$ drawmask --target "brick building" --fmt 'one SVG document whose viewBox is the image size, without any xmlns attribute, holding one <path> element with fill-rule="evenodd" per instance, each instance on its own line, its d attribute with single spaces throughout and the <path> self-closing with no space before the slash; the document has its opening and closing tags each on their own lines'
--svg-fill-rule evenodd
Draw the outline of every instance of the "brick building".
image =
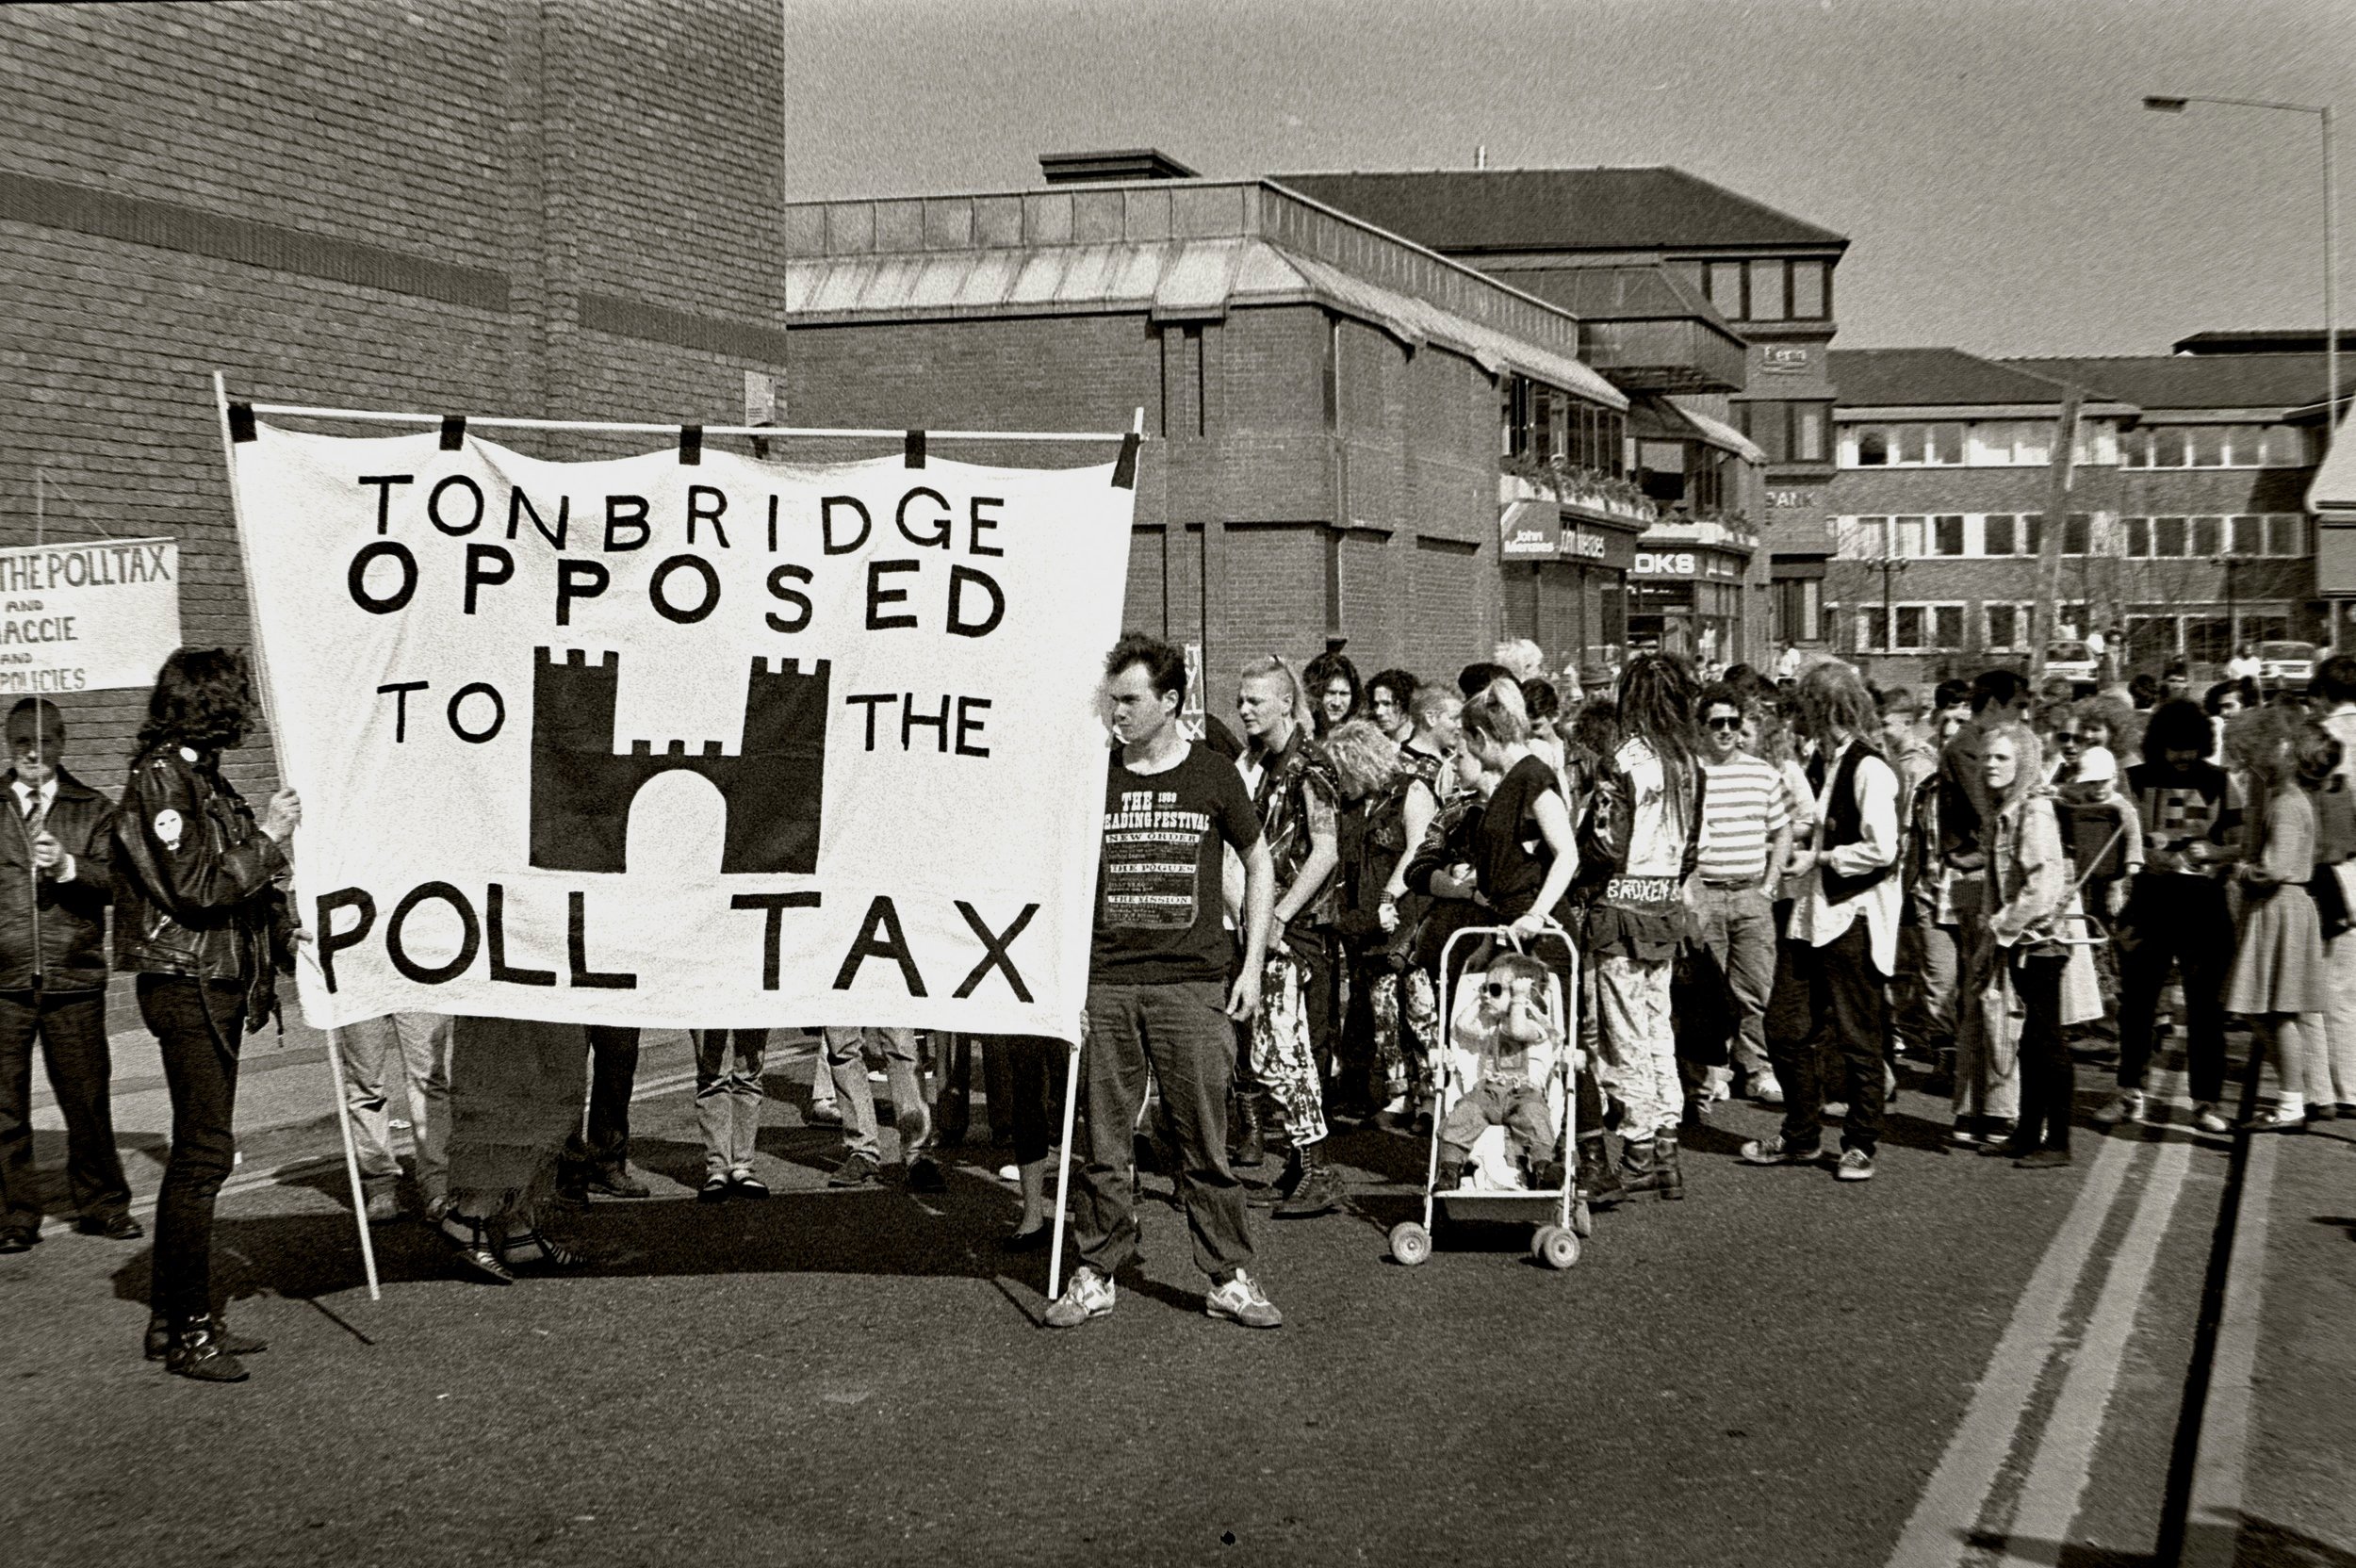
<svg viewBox="0 0 2356 1568">
<path fill-rule="evenodd" d="M 1654 509 L 1624 475 L 1628 398 L 1579 360 L 1580 322 L 1547 302 L 1263 180 L 1196 180 L 1159 154 L 1051 158 L 1045 190 L 800 204 L 786 209 L 781 280 L 794 344 L 783 388 L 794 422 L 851 425 L 912 421 L 938 428 L 1122 430 L 1141 408 L 1149 435 L 1139 468 L 1127 624 L 1201 649 L 1212 711 L 1231 706 L 1241 663 L 1272 651 L 1305 658 L 1340 637 L 1362 672 L 1398 664 L 1441 679 L 1487 652 L 1505 629 L 1534 633 L 1551 656 L 1620 640 L 1627 569 Z M 1506 561 L 1543 559 L 1552 593 L 1517 610 Z"/>
<path fill-rule="evenodd" d="M 741 417 L 746 375 L 782 368 L 781 292 L 775 266 L 782 188 L 782 23 L 763 0 L 608 0 L 592 8 L 511 0 L 410 0 L 405 4 L 0 7 L 0 247 L 9 318 L 8 375 L 0 384 L 0 544 L 33 543 L 37 504 L 48 536 L 174 536 L 183 543 L 182 632 L 189 643 L 249 643 L 210 377 L 219 368 L 243 398 L 352 407 L 712 422 Z M 76 769 L 109 786 L 120 776 L 144 693 L 67 695 Z M 266 782 L 267 760 L 245 753 L 243 783 Z"/>
<path fill-rule="evenodd" d="M 2041 599 L 2038 558 L 2051 509 L 2053 445 L 2067 385 L 2081 389 L 2080 422 L 2059 552 L 2055 617 L 2065 636 L 2123 629 L 2128 665 L 2151 669 L 2181 656 L 2201 667 L 2223 662 L 2236 644 L 2273 638 L 2319 638 L 2324 624 L 2303 498 L 2319 447 L 2317 428 L 2300 411 L 2320 400 L 2324 376 L 2319 354 L 2241 352 L 1993 361 L 1944 348 L 1834 351 L 1831 371 L 1840 389 L 1836 476 L 1827 498 L 1838 548 L 1824 589 L 1839 648 L 1883 680 L 1925 681 L 1998 663 L 2026 664 L 2032 652 L 2030 609 Z"/>
<path fill-rule="evenodd" d="M 1832 544 L 1824 529 L 1835 388 L 1825 355 L 1835 334 L 1834 272 L 1848 244 L 1845 237 L 1677 169 L 1654 167 L 1289 174 L 1281 182 L 1559 303 L 1580 318 L 1583 357 L 1637 401 L 1630 419 L 1646 489 L 1665 505 L 1631 609 L 1630 638 L 1699 651 L 1709 631 L 1720 658 L 1762 660 L 1781 640 L 1822 643 L 1821 587 Z"/>
</svg>

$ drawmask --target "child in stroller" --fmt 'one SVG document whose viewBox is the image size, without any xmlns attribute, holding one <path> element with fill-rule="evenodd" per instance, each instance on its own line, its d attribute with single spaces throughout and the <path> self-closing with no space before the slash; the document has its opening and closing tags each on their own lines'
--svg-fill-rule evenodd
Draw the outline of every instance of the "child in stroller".
<svg viewBox="0 0 2356 1568">
<path fill-rule="evenodd" d="M 1452 1030 L 1453 1043 L 1477 1065 L 1468 1065 L 1461 1054 L 1451 1070 L 1460 1093 L 1441 1122 L 1435 1190 L 1446 1194 L 1461 1187 L 1475 1144 L 1488 1126 L 1503 1125 L 1516 1152 L 1525 1185 L 1536 1190 L 1547 1184 L 1539 1168 L 1554 1158 L 1555 1133 L 1544 1086 L 1531 1076 L 1531 1055 L 1559 1050 L 1562 1042 L 1545 1004 L 1548 972 L 1537 959 L 1512 951 L 1497 956 L 1488 966 L 1478 1005 L 1461 1014 Z"/>
</svg>

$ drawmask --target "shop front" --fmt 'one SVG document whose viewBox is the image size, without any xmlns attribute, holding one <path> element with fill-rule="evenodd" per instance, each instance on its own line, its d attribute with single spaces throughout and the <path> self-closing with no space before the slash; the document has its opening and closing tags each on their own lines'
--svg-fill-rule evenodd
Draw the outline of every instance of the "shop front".
<svg viewBox="0 0 2356 1568">
<path fill-rule="evenodd" d="M 1533 641 L 1544 650 L 1549 669 L 1614 665 L 1628 640 L 1629 578 L 1640 525 L 1585 516 L 1575 510 L 1551 501 L 1523 500 L 1507 507 L 1501 519 L 1504 624 L 1507 637 Z"/>
<path fill-rule="evenodd" d="M 1732 546 L 1661 546 L 1648 540 L 1645 547 L 1632 550 L 1628 582 L 1628 640 L 1633 649 L 1654 648 L 1682 654 L 1703 666 L 1734 662 L 1744 657 L 1745 580 L 1751 552 Z"/>
</svg>

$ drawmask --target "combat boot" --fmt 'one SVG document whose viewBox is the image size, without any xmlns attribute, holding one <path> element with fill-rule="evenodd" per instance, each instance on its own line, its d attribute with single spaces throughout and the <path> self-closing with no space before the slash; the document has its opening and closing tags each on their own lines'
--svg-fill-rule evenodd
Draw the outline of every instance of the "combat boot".
<svg viewBox="0 0 2356 1568">
<path fill-rule="evenodd" d="M 1657 1189 L 1660 1184 L 1660 1175 L 1656 1163 L 1656 1139 L 1624 1139 L 1621 1163 L 1622 1186 L 1626 1194 L 1634 1194 Z"/>
<path fill-rule="evenodd" d="M 1577 1141 L 1577 1172 L 1575 1181 L 1578 1197 L 1595 1208 L 1615 1205 L 1625 1195 L 1625 1186 L 1608 1153 L 1602 1133 L 1581 1135 Z"/>
<path fill-rule="evenodd" d="M 1235 1135 L 1231 1163 L 1232 1168 L 1256 1170 L 1266 1163 L 1266 1140 L 1255 1091 L 1237 1090 L 1235 1095 L 1235 1109 L 1233 1129 Z"/>
<path fill-rule="evenodd" d="M 1301 1179 L 1290 1195 L 1274 1209 L 1272 1217 L 1279 1219 L 1307 1218 L 1333 1213 L 1341 1207 L 1338 1182 L 1324 1156 L 1324 1142 L 1320 1141 L 1296 1150 L 1301 1169 Z"/>
<path fill-rule="evenodd" d="M 1656 1138 L 1653 1150 L 1654 1172 L 1654 1187 L 1664 1200 L 1681 1200 L 1685 1196 L 1677 1137 L 1663 1134 Z"/>
</svg>

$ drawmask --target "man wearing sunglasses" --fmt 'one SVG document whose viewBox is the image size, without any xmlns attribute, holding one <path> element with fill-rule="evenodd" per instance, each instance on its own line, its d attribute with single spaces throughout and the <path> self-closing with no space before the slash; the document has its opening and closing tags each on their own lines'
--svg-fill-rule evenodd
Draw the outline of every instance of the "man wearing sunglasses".
<svg viewBox="0 0 2356 1568">
<path fill-rule="evenodd" d="M 1792 807 L 1779 770 L 1742 749 L 1745 705 L 1734 687 L 1722 681 L 1705 690 L 1700 704 L 1704 743 L 1700 763 L 1707 777 L 1695 882 L 1699 933 L 1729 984 L 1737 1027 L 1731 1050 L 1747 1095 L 1769 1106 L 1783 1103 L 1783 1093 L 1765 1052 L 1764 1016 L 1777 964 L 1770 890 L 1780 881 L 1792 837 Z"/>
</svg>

